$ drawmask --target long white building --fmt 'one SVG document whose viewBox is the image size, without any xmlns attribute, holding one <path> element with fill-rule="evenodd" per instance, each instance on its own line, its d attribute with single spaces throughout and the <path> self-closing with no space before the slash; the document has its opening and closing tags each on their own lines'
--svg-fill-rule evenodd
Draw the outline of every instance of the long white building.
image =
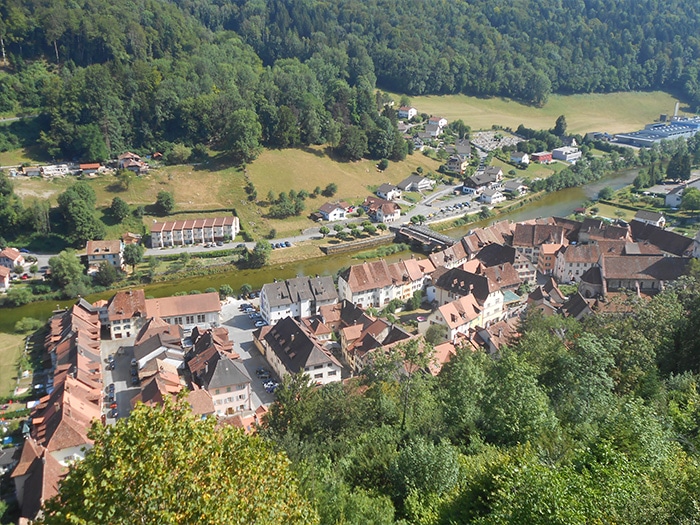
<svg viewBox="0 0 700 525">
<path fill-rule="evenodd" d="M 151 228 L 151 247 L 156 248 L 168 246 L 183 245 L 229 240 L 233 240 L 240 230 L 239 219 L 234 216 L 226 217 L 204 218 L 162 222 L 154 222 Z"/>
</svg>

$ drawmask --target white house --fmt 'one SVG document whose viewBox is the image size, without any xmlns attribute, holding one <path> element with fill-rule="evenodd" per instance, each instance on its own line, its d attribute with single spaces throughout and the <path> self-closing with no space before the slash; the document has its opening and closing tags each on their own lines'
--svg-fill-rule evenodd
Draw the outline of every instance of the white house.
<svg viewBox="0 0 700 525">
<path fill-rule="evenodd" d="M 473 295 L 468 295 L 460 297 L 451 302 L 441 306 L 429 315 L 428 319 L 429 325 L 438 325 L 444 327 L 444 335 L 446 340 L 453 341 L 458 333 L 467 335 L 471 329 L 482 324 L 481 308 Z"/>
<path fill-rule="evenodd" d="M 286 317 L 271 327 L 264 327 L 254 334 L 254 343 L 264 356 L 270 366 L 278 377 L 283 378 L 287 375 L 294 374 L 307 374 L 313 382 L 320 385 L 341 381 L 342 366 L 334 356 L 322 346 L 318 339 L 305 329 L 301 323 L 290 317 Z"/>
<path fill-rule="evenodd" d="M 7 247 L 0 252 L 0 266 L 8 268 L 11 270 L 16 266 L 23 266 L 25 263 L 24 257 L 20 251 L 14 248 Z"/>
<path fill-rule="evenodd" d="M 565 146 L 564 147 L 558 148 L 552 150 L 552 159 L 560 160 L 573 163 L 582 157 L 582 153 L 577 147 Z"/>
<path fill-rule="evenodd" d="M 529 155 L 527 153 L 518 151 L 513 151 L 510 156 L 510 160 L 512 163 L 524 165 L 528 165 L 530 161 Z"/>
<path fill-rule="evenodd" d="M 395 203 L 388 202 L 383 204 L 377 209 L 375 214 L 375 218 L 377 222 L 386 223 L 384 224 L 394 222 L 400 218 L 401 213 L 400 211 L 401 209 L 399 205 Z"/>
<path fill-rule="evenodd" d="M 417 115 L 419 113 L 415 107 L 405 106 L 401 106 L 398 111 L 398 119 L 407 119 L 409 120 Z"/>
<path fill-rule="evenodd" d="M 10 278 L 11 270 L 3 266 L 0 266 L 0 290 L 5 290 L 9 289 L 10 285 Z"/>
<path fill-rule="evenodd" d="M 269 325 L 273 325 L 285 317 L 293 317 L 299 319 L 317 314 L 322 306 L 338 303 L 338 295 L 331 275 L 321 277 L 301 277 L 265 284 L 262 288 L 260 295 L 260 309 L 262 317 Z"/>
<path fill-rule="evenodd" d="M 383 199 L 391 201 L 396 199 L 400 199 L 402 194 L 401 190 L 396 186 L 386 183 L 384 183 L 377 188 L 376 195 Z"/>
<path fill-rule="evenodd" d="M 347 209 L 348 207 L 346 203 L 326 203 L 319 208 L 319 212 L 325 221 L 333 221 L 344 220 L 346 216 Z"/>
<path fill-rule="evenodd" d="M 497 204 L 506 200 L 505 196 L 500 190 L 496 189 L 485 189 L 482 193 L 480 197 L 480 202 L 488 204 Z"/>
<path fill-rule="evenodd" d="M 88 263 L 88 274 L 92 271 L 97 271 L 101 263 L 106 262 L 119 270 L 124 270 L 124 265 L 123 252 L 124 246 L 121 240 L 104 241 L 100 240 L 95 241 L 87 241 L 86 252 Z"/>
<path fill-rule="evenodd" d="M 426 191 L 431 189 L 435 186 L 435 181 L 426 177 L 419 175 L 414 174 L 401 181 L 397 186 L 400 190 L 405 191 Z"/>
<path fill-rule="evenodd" d="M 661 228 L 665 227 L 666 220 L 662 213 L 645 210 L 638 210 L 634 217 L 634 221 L 635 220 Z"/>
<path fill-rule="evenodd" d="M 177 296 L 149 299 L 145 299 L 146 317 L 159 317 L 170 324 L 179 324 L 186 330 L 199 326 L 218 326 L 220 320 L 221 304 L 217 292 L 206 293 L 183 296 Z"/>
<path fill-rule="evenodd" d="M 442 117 L 436 116 L 431 116 L 428 120 L 428 124 L 431 125 L 436 125 L 442 128 L 446 127 L 448 123 L 447 119 Z"/>
</svg>

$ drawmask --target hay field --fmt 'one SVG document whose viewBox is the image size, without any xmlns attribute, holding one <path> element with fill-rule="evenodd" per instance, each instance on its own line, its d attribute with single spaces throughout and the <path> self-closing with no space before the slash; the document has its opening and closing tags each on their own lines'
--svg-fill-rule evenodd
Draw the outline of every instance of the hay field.
<svg viewBox="0 0 700 525">
<path fill-rule="evenodd" d="M 545 107 L 539 108 L 525 105 L 515 101 L 503 98 L 477 98 L 464 95 L 420 96 L 411 98 L 411 104 L 420 112 L 443 116 L 449 120 L 461 119 L 474 130 L 483 129 L 490 129 L 493 124 L 515 129 L 521 123 L 528 127 L 536 129 L 548 129 L 553 128 L 558 115 L 566 115 L 569 133 L 582 133 L 597 131 L 613 133 L 634 131 L 659 118 L 660 114 L 673 114 L 675 104 L 678 99 L 671 94 L 659 91 L 599 94 L 551 95 Z"/>
</svg>

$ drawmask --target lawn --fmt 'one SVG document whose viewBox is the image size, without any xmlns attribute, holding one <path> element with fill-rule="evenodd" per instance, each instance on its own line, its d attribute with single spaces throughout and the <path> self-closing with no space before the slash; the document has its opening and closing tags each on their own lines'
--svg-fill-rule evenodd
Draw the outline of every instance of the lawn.
<svg viewBox="0 0 700 525">
<path fill-rule="evenodd" d="M 12 394 L 16 385 L 17 371 L 18 360 L 22 352 L 23 346 L 23 336 L 14 334 L 0 333 L 0 397 L 7 397 Z"/>
<path fill-rule="evenodd" d="M 526 169 L 522 169 L 516 168 L 512 165 L 497 158 L 493 158 L 491 164 L 491 165 L 500 167 L 506 176 L 513 169 L 516 173 L 515 178 L 519 178 L 527 181 L 531 181 L 536 178 L 547 178 L 553 174 L 558 172 L 565 168 L 566 164 L 556 161 L 550 164 L 530 163 Z"/>
<path fill-rule="evenodd" d="M 620 208 L 606 204 L 600 203 L 596 203 L 595 206 L 599 208 L 597 215 L 611 219 L 620 218 L 628 222 L 634 218 L 636 211 L 629 210 L 624 208 Z"/>
<path fill-rule="evenodd" d="M 614 133 L 634 131 L 659 118 L 659 114 L 673 114 L 677 98 L 663 91 L 602 94 L 551 95 L 544 107 L 538 108 L 503 98 L 477 98 L 464 95 L 426 96 L 411 97 L 411 104 L 417 108 L 419 112 L 442 116 L 450 120 L 461 119 L 474 130 L 483 129 L 491 129 L 492 125 L 515 128 L 521 123 L 533 129 L 549 129 L 553 127 L 558 116 L 565 114 L 569 133 L 583 133 L 594 131 Z M 399 95 L 395 95 L 395 99 L 399 100 Z"/>
</svg>

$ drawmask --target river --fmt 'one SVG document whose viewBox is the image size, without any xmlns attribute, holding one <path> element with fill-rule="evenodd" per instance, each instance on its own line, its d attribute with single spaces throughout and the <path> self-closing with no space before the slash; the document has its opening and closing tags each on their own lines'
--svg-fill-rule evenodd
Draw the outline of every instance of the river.
<svg viewBox="0 0 700 525">
<path fill-rule="evenodd" d="M 204 290 L 209 287 L 218 288 L 224 284 L 229 284 L 236 291 L 247 282 L 255 289 L 259 289 L 262 285 L 275 279 L 284 279 L 302 275 L 324 275 L 334 274 L 341 268 L 362 262 L 352 258 L 352 253 L 326 256 L 266 267 L 254 270 L 239 270 L 233 267 L 230 271 L 208 276 L 194 277 L 143 286 L 147 296 L 160 297 L 169 296 L 179 291 Z M 488 225 L 496 220 L 522 221 L 538 217 L 555 216 L 567 216 L 585 200 L 595 197 L 603 187 L 608 186 L 616 190 L 630 184 L 639 172 L 636 168 L 622 171 L 581 187 L 564 189 L 527 204 L 510 212 L 499 215 L 497 219 L 490 219 L 443 231 L 447 235 L 457 238 L 463 236 L 471 229 Z M 0 308 L 0 332 L 12 332 L 17 321 L 24 317 L 31 317 L 46 320 L 54 309 L 71 305 L 75 300 L 65 301 L 44 301 L 32 303 L 16 308 Z M 85 298 L 92 302 L 110 297 L 113 292 L 107 293 L 91 295 Z M 390 263 L 410 255 L 406 252 L 384 257 Z"/>
<path fill-rule="evenodd" d="M 569 188 L 548 194 L 537 200 L 508 212 L 501 214 L 494 218 L 475 222 L 455 228 L 446 229 L 440 232 L 454 238 L 460 238 L 475 228 L 487 226 L 496 221 L 507 220 L 518 222 L 540 217 L 565 217 L 569 215 L 586 200 L 596 198 L 601 189 L 608 186 L 614 190 L 618 190 L 632 183 L 638 173 L 638 167 L 621 171 L 580 187 Z"/>
</svg>

